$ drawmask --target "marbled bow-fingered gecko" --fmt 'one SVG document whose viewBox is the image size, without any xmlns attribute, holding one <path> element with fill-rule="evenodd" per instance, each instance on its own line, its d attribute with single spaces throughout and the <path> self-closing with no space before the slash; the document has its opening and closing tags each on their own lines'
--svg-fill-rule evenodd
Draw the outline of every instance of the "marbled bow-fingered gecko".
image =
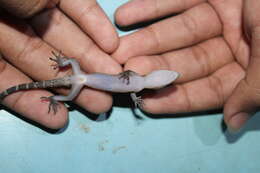
<svg viewBox="0 0 260 173">
<path fill-rule="evenodd" d="M 60 54 L 56 54 L 52 52 L 55 57 L 49 59 L 57 63 L 54 66 L 55 69 L 71 65 L 73 73 L 73 75 L 51 80 L 42 81 L 23 84 L 18 85 L 10 88 L 0 93 L 0 102 L 7 96 L 13 93 L 21 90 L 40 89 L 50 88 L 65 87 L 71 87 L 70 93 L 66 96 L 61 95 L 57 95 L 48 97 L 41 97 L 42 100 L 46 100 L 50 102 L 49 107 L 48 114 L 52 109 L 55 115 L 58 109 L 58 101 L 70 101 L 74 99 L 79 93 L 83 86 L 87 86 L 95 89 L 112 92 L 125 93 L 131 93 L 130 95 L 136 106 L 141 107 L 143 103 L 141 97 L 137 97 L 136 93 L 144 89 L 158 89 L 166 86 L 174 81 L 180 74 L 174 71 L 164 70 L 158 70 L 154 71 L 147 75 L 142 76 L 134 72 L 129 70 L 123 72 L 116 75 L 112 75 L 99 73 L 86 74 L 81 71 L 79 64 L 75 59 L 69 58 Z"/>
</svg>

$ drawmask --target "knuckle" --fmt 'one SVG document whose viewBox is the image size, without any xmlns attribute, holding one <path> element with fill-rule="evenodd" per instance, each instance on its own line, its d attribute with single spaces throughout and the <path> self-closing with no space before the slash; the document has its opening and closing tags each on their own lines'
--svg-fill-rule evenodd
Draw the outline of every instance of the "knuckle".
<svg viewBox="0 0 260 173">
<path fill-rule="evenodd" d="M 37 38 L 32 37 L 28 37 L 27 40 L 26 40 L 24 45 L 25 45 L 23 49 L 18 53 L 15 59 L 16 63 L 25 63 L 25 64 L 29 63 L 28 61 L 28 57 L 31 57 L 33 53 L 33 52 L 37 52 L 44 44 L 44 42 Z"/>
<path fill-rule="evenodd" d="M 79 14 L 79 21 L 82 22 L 83 22 L 85 17 L 89 15 L 91 12 L 99 7 L 98 3 L 94 0 L 90 1 L 88 1 L 88 4 L 84 6 Z"/>
<path fill-rule="evenodd" d="M 186 85 L 181 85 L 178 87 L 180 87 L 182 91 L 185 98 L 185 102 L 184 102 L 186 106 L 186 108 L 184 110 L 188 112 L 192 112 L 194 109 L 192 102 L 189 96 L 188 89 L 187 91 Z"/>
<path fill-rule="evenodd" d="M 215 105 L 218 107 L 221 107 L 223 104 L 224 106 L 225 100 L 223 92 L 223 85 L 221 81 L 218 76 L 213 75 L 207 78 L 208 79 L 208 83 L 209 87 L 216 96 L 217 99 L 215 99 L 216 101 Z"/>
<path fill-rule="evenodd" d="M 165 54 L 161 54 L 161 55 L 155 57 L 154 59 L 155 59 L 157 63 L 156 62 L 157 66 L 157 69 L 170 69 L 170 65 L 171 63 Z"/>
<path fill-rule="evenodd" d="M 153 26 L 154 25 L 150 25 L 150 26 L 145 27 L 142 31 L 146 33 L 146 34 L 149 36 L 145 38 L 149 38 L 153 41 L 151 43 L 153 44 L 151 48 L 153 50 L 160 50 L 161 48 L 160 49 L 161 45 L 161 41 L 159 36 Z"/>
<path fill-rule="evenodd" d="M 188 13 L 183 13 L 182 18 L 181 16 L 181 20 L 183 24 L 184 28 L 186 28 L 190 34 L 192 42 L 196 41 L 198 37 L 196 34 L 198 29 L 198 25 L 195 19 Z"/>
<path fill-rule="evenodd" d="M 205 75 L 209 75 L 211 73 L 212 69 L 210 61 L 209 54 L 205 48 L 202 46 L 198 45 L 191 48 L 191 49 L 193 56 L 195 60 L 199 66 L 199 67 L 201 70 L 201 74 Z"/>
</svg>

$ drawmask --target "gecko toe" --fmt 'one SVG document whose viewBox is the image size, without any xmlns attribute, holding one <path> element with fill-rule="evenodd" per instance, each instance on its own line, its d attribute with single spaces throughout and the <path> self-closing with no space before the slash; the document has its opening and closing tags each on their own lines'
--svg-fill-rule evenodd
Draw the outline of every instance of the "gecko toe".
<svg viewBox="0 0 260 173">
<path fill-rule="evenodd" d="M 134 101 L 135 107 L 143 108 L 144 106 L 144 102 L 142 98 L 141 97 L 140 95 L 138 98 L 137 96 L 135 100 Z"/>
<path fill-rule="evenodd" d="M 48 101 L 49 103 L 48 109 L 48 113 L 50 113 L 52 110 L 54 112 L 54 116 L 58 111 L 58 110 L 60 107 L 59 102 L 58 104 L 58 100 L 57 102 L 53 97 L 54 96 L 49 96 L 51 97 L 41 97 L 41 100 L 44 101 Z"/>
<path fill-rule="evenodd" d="M 67 57 L 62 55 L 61 50 L 57 55 L 53 50 L 52 53 L 54 56 L 55 57 L 51 57 L 49 58 L 50 60 L 56 62 L 54 63 L 56 64 L 52 65 L 54 70 L 60 67 L 63 67 L 64 66 L 64 62 L 68 60 L 68 59 Z"/>
</svg>

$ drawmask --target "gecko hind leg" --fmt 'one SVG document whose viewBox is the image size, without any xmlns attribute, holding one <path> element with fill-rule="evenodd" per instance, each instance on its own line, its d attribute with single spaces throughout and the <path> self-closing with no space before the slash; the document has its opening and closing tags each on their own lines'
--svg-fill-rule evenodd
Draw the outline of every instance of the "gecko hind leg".
<svg viewBox="0 0 260 173">
<path fill-rule="evenodd" d="M 141 96 L 136 96 L 136 93 L 132 93 L 130 94 L 132 101 L 133 99 L 133 101 L 135 105 L 135 107 L 138 107 L 142 109 L 144 105 L 143 98 L 142 100 Z"/>
<path fill-rule="evenodd" d="M 41 100 L 44 101 L 48 101 L 49 103 L 48 109 L 48 113 L 52 112 L 51 111 L 51 109 L 54 113 L 55 115 L 60 107 L 59 103 L 58 102 L 58 101 L 53 98 L 55 96 L 51 96 L 49 97 L 41 97 Z"/>
</svg>

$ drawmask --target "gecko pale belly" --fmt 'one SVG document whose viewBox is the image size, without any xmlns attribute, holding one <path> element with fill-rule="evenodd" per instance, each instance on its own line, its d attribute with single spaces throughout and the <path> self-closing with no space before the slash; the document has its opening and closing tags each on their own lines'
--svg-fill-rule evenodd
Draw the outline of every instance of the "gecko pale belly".
<svg viewBox="0 0 260 173">
<path fill-rule="evenodd" d="M 112 75 L 99 73 L 86 74 L 82 72 L 78 63 L 75 59 L 72 59 L 52 52 L 55 57 L 49 59 L 57 63 L 54 67 L 54 69 L 71 65 L 73 73 L 73 75 L 51 80 L 30 83 L 17 85 L 7 89 L 0 94 L 0 103 L 7 96 L 15 92 L 22 90 L 39 89 L 43 89 L 63 87 L 71 87 L 69 94 L 65 96 L 63 95 L 56 95 L 48 97 L 42 97 L 41 99 L 49 100 L 49 112 L 53 109 L 54 115 L 58 110 L 58 101 L 70 101 L 74 99 L 79 93 L 81 89 L 85 86 L 104 91 L 123 93 L 131 93 L 131 97 L 134 102 L 136 106 L 142 107 L 143 103 L 141 97 L 137 97 L 135 93 L 136 93 L 146 88 L 151 89 L 157 89 L 166 86 L 174 81 L 178 78 L 179 74 L 178 72 L 167 70 L 158 70 L 154 71 L 147 75 L 142 76 L 130 70 L 120 73 L 116 75 Z"/>
<path fill-rule="evenodd" d="M 123 93 L 134 92 L 138 92 L 144 89 L 143 82 L 144 80 L 142 76 L 133 76 L 128 79 L 123 79 L 118 75 L 111 75 L 105 74 L 96 73 L 92 74 L 88 74 L 86 75 L 87 77 L 86 85 L 89 87 L 105 91 Z"/>
</svg>

